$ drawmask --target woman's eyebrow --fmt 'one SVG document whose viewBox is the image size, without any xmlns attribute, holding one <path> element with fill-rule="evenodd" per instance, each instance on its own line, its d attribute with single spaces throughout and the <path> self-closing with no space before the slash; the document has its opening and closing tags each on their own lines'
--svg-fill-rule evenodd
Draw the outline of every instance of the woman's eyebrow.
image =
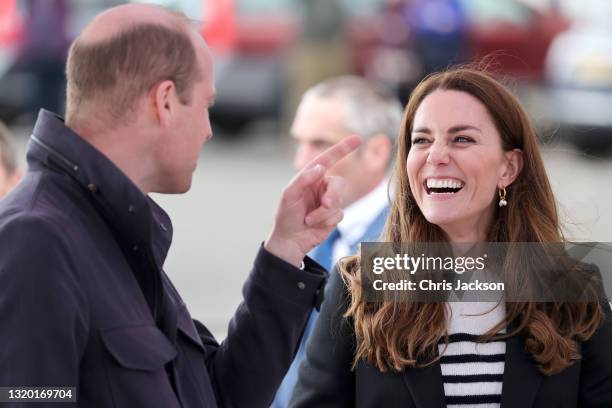
<svg viewBox="0 0 612 408">
<path fill-rule="evenodd" d="M 411 133 L 421 133 L 430 134 L 431 132 L 431 130 L 429 128 L 425 127 L 418 127 L 420 128 L 413 129 Z"/>
<path fill-rule="evenodd" d="M 482 131 L 477 127 L 470 125 L 457 125 L 448 129 L 448 133 L 454 133 L 463 131 L 468 130 L 474 130 L 480 133 L 482 133 Z"/>
<path fill-rule="evenodd" d="M 472 125 L 468 125 L 460 124 L 462 125 L 457 125 L 452 127 L 448 129 L 447 133 L 455 133 L 467 130 L 473 130 L 482 133 L 482 131 L 477 127 Z M 413 129 L 411 133 L 414 134 L 414 133 L 418 133 L 431 134 L 432 133 L 430 129 L 426 127 L 418 127 L 420 128 Z"/>
</svg>

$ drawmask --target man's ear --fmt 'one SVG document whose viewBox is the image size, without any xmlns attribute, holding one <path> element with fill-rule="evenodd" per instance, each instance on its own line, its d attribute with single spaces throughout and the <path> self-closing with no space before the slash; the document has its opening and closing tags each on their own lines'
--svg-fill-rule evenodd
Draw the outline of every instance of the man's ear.
<svg viewBox="0 0 612 408">
<path fill-rule="evenodd" d="M 392 157 L 393 146 L 390 138 L 383 134 L 378 134 L 371 137 L 367 140 L 362 148 L 362 152 L 358 153 L 364 155 L 365 161 L 374 171 L 386 171 L 388 164 Z"/>
<path fill-rule="evenodd" d="M 159 83 L 153 87 L 151 94 L 153 101 L 154 112 L 161 126 L 168 127 L 171 121 L 172 114 L 174 113 L 176 100 L 176 89 L 174 83 L 168 79 Z"/>
<path fill-rule="evenodd" d="M 522 150 L 518 149 L 513 149 L 513 150 L 504 152 L 505 162 L 505 167 L 500 178 L 499 184 L 504 187 L 508 186 L 514 182 L 522 170 L 523 166 L 523 155 Z"/>
</svg>

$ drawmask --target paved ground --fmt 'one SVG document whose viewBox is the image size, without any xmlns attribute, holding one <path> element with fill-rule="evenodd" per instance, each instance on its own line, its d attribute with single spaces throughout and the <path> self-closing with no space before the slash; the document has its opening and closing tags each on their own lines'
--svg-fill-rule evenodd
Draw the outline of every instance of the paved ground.
<svg viewBox="0 0 612 408">
<path fill-rule="evenodd" d="M 192 190 L 183 196 L 157 196 L 158 200 L 168 211 L 174 222 L 175 238 L 166 263 L 166 269 L 189 306 L 193 316 L 201 320 L 221 339 L 225 336 L 227 324 L 241 298 L 241 286 L 247 274 L 256 251 L 270 229 L 277 199 L 282 188 L 292 175 L 290 143 L 271 126 L 253 130 L 247 138 L 229 141 L 219 134 L 204 147 Z M 563 144 L 544 149 L 546 164 L 562 215 L 568 226 L 568 236 L 573 239 L 603 241 L 612 241 L 612 189 L 608 188 L 612 172 L 612 159 L 594 160 L 584 156 Z M 23 151 L 29 128 L 18 129 L 20 150 Z"/>
</svg>

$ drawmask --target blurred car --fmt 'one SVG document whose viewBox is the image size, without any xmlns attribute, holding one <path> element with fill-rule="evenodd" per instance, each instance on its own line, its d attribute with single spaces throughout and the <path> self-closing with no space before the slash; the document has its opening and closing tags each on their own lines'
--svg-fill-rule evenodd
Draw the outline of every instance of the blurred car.
<svg viewBox="0 0 612 408">
<path fill-rule="evenodd" d="M 555 9 L 538 9 L 519 0 L 460 0 L 468 20 L 468 45 L 469 51 L 468 60 L 473 61 L 479 61 L 488 56 L 495 55 L 493 69 L 499 73 L 523 79 L 540 81 L 544 79 L 545 58 L 551 43 L 558 34 L 568 29 L 570 25 L 570 21 Z"/>
<path fill-rule="evenodd" d="M 291 49 L 299 40 L 303 30 L 303 3 L 297 0 L 204 0 L 202 14 L 204 23 L 202 32 L 215 55 L 215 75 L 218 94 L 210 115 L 216 123 L 236 131 L 257 119 L 266 118 L 278 119 L 288 104 L 288 69 Z M 360 73 L 359 63 L 368 53 L 368 48 L 371 43 L 371 36 L 359 34 L 374 30 L 374 17 L 380 8 L 381 0 L 339 0 L 338 4 L 343 12 L 344 34 L 347 39 L 349 62 L 349 73 Z M 362 28 L 358 31 L 353 28 L 357 26 Z"/>
<path fill-rule="evenodd" d="M 300 2 L 293 0 L 200 0 L 204 35 L 216 56 L 215 63 L 218 98 L 210 114 L 217 123 L 237 129 L 259 118 L 277 118 L 281 113 L 288 83 L 286 76 L 287 52 L 296 41 L 302 29 Z M 467 20 L 466 41 L 466 61 L 480 61 L 486 57 L 492 57 L 489 69 L 495 72 L 527 80 L 541 81 L 544 76 L 545 55 L 552 40 L 557 34 L 570 27 L 568 19 L 552 9 L 541 10 L 516 0 L 458 0 Z M 351 62 L 350 67 L 351 72 L 366 76 L 385 84 L 406 99 L 412 86 L 425 75 L 422 62 L 411 44 L 410 29 L 400 15 L 404 0 L 341 0 L 345 15 L 345 37 Z"/>
<path fill-rule="evenodd" d="M 612 151 L 612 26 L 609 22 L 612 15 L 612 7 L 608 13 L 603 13 L 596 17 L 583 20 L 555 39 L 547 56 L 546 73 L 550 91 L 550 107 L 549 118 L 554 127 L 558 127 L 560 137 L 574 143 L 581 149 L 590 153 L 606 153 Z"/>
<path fill-rule="evenodd" d="M 284 67 L 287 52 L 299 34 L 300 21 L 295 0 L 203 0 L 202 5 L 202 32 L 215 56 L 215 80 L 217 91 L 216 103 L 211 110 L 211 116 L 215 123 L 231 130 L 239 130 L 255 119 L 264 118 L 278 118 L 283 108 L 286 80 Z"/>
<path fill-rule="evenodd" d="M 289 82 L 287 70 L 291 48 L 299 39 L 303 29 L 302 5 L 299 0 L 132 0 L 138 2 L 155 3 L 181 11 L 191 18 L 202 22 L 202 33 L 214 56 L 215 82 L 217 90 L 216 101 L 210 112 L 212 121 L 230 131 L 237 131 L 256 120 L 264 118 L 278 119 L 286 106 Z M 355 22 L 363 15 L 374 16 L 382 0 L 339 0 L 348 16 L 348 23 Z M 363 41 L 349 42 L 349 54 L 363 54 L 366 48 Z M 354 64 L 350 72 L 360 72 Z"/>
<path fill-rule="evenodd" d="M 16 78 L 11 79 L 7 75 L 11 69 L 16 59 L 23 28 L 20 14 L 19 14 L 16 0 L 0 0 L 0 89 L 3 89 L 0 93 L 0 119 L 9 122 L 19 114 L 19 107 L 24 106 L 25 101 L 22 89 L 23 89 L 25 84 L 21 86 L 15 86 Z"/>
<path fill-rule="evenodd" d="M 491 71 L 523 80 L 540 82 L 544 80 L 545 57 L 553 38 L 568 28 L 570 24 L 569 19 L 553 8 L 537 8 L 518 0 L 456 0 L 451 3 L 461 11 L 460 20 L 454 24 L 462 24 L 465 39 L 464 54 L 461 60 L 449 61 L 445 65 L 464 62 L 481 64 Z M 406 99 L 412 86 L 429 73 L 414 43 L 414 39 L 409 22 L 414 19 L 409 13 L 414 12 L 413 5 L 406 3 L 403 10 L 398 8 L 397 2 L 390 2 L 393 6 L 390 14 L 387 7 L 376 24 L 378 28 L 373 30 L 366 28 L 373 25 L 361 22 L 350 28 L 353 33 L 350 38 L 366 45 L 366 49 L 358 55 L 357 67 L 361 73 L 385 83 L 394 88 Z M 443 22 L 436 24 L 430 23 L 432 30 L 440 30 L 439 37 L 446 34 Z M 403 31 L 393 27 L 393 21 L 399 21 L 402 12 L 405 26 Z M 437 11 L 437 18 L 443 19 L 439 10 L 420 11 L 426 16 Z M 434 7 L 434 3 L 422 1 L 422 7 Z M 390 43 L 390 38 L 401 39 L 401 42 Z M 439 7 L 445 1 L 438 1 L 435 7 Z M 356 42 L 352 47 L 358 47 Z M 448 10 L 448 14 L 454 10 Z"/>
<path fill-rule="evenodd" d="M 202 31 L 215 57 L 215 74 L 218 93 L 215 105 L 211 111 L 212 120 L 220 124 L 237 130 L 258 118 L 278 118 L 285 106 L 288 85 L 287 66 L 291 63 L 288 52 L 302 33 L 301 1 L 295 0 L 137 0 L 149 3 L 153 2 L 182 11 L 193 19 L 203 22 Z M 487 55 L 496 54 L 493 70 L 509 75 L 538 79 L 542 76 L 544 55 L 552 37 L 567 26 L 566 20 L 557 14 L 538 11 L 515 0 L 459 0 L 468 17 L 468 60 L 478 60 Z M 399 90 L 405 89 L 405 98 L 411 86 L 424 75 L 419 56 L 410 43 L 409 26 L 388 8 L 400 7 L 404 0 L 339 0 L 345 12 L 344 27 L 350 72 L 365 75 Z M 0 85 L 8 90 L 1 98 L 12 96 L 22 99 L 30 90 L 27 76 L 12 72 L 10 79 L 0 79 Z M 84 21 L 101 8 L 110 6 L 118 1 L 101 0 L 71 1 L 79 16 L 71 20 Z M 75 35 L 84 24 L 72 23 Z M 8 105 L 19 106 L 19 100 Z"/>
<path fill-rule="evenodd" d="M 27 26 L 27 20 L 25 16 L 25 2 L 17 0 L 0 0 L 0 90 L 0 119 L 8 123 L 31 112 L 33 103 L 43 103 L 36 98 L 40 96 L 40 76 L 36 76 L 36 69 L 40 70 L 40 56 L 33 52 L 28 55 L 28 61 L 24 63 L 22 47 L 28 30 L 32 28 Z M 65 33 L 68 41 L 72 40 L 93 17 L 105 8 L 122 3 L 122 0 L 66 0 L 66 16 L 65 27 L 57 27 L 53 33 L 56 38 L 60 37 L 60 32 Z M 54 108 L 61 113 L 64 99 L 64 83 L 61 66 L 59 64 L 58 73 L 47 77 L 47 81 L 51 80 L 56 81 L 50 86 L 44 87 L 54 93 L 48 97 L 54 101 Z"/>
</svg>

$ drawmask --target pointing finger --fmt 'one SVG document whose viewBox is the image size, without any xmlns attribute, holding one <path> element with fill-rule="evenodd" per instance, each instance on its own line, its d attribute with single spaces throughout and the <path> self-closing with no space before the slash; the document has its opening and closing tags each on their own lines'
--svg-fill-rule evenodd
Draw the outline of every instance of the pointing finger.
<svg viewBox="0 0 612 408">
<path fill-rule="evenodd" d="M 323 166 L 328 169 L 332 167 L 337 162 L 352 152 L 362 143 L 362 139 L 359 136 L 353 135 L 343 139 L 320 154 L 304 167 L 309 168 L 318 164 Z"/>
<path fill-rule="evenodd" d="M 330 176 L 325 179 L 324 190 L 321 195 L 320 201 L 317 203 L 318 207 L 307 215 L 305 219 L 306 224 L 311 226 L 321 223 L 322 220 L 328 218 L 332 214 L 338 211 L 342 210 L 342 195 L 346 183 L 342 177 Z"/>
<path fill-rule="evenodd" d="M 290 182 L 285 189 L 284 195 L 287 200 L 292 201 L 303 194 L 304 189 L 323 178 L 326 169 L 322 166 L 317 164 L 312 167 L 302 169 Z"/>
<path fill-rule="evenodd" d="M 336 207 L 341 208 L 342 204 L 342 198 L 346 183 L 345 179 L 341 177 L 335 176 L 329 176 L 326 181 L 327 181 L 325 190 L 322 195 L 320 205 L 329 208 Z"/>
</svg>

